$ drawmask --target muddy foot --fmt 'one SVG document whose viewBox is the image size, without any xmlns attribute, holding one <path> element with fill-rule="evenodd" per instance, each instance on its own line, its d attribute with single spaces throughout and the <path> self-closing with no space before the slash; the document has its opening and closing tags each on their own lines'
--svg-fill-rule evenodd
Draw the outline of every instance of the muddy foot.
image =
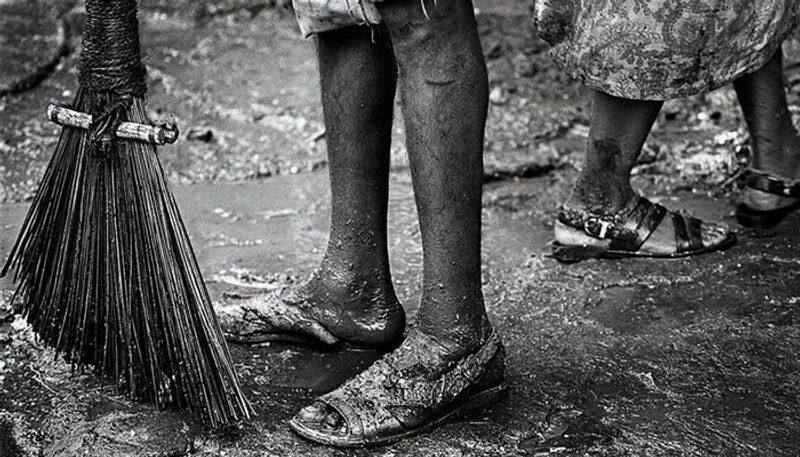
<svg viewBox="0 0 800 457">
<path fill-rule="evenodd" d="M 799 202 L 797 198 L 786 197 L 767 192 L 749 187 L 744 187 L 742 191 L 742 203 L 751 209 L 758 211 L 771 211 L 789 207 Z M 762 173 L 783 181 L 788 185 L 792 185 L 800 181 L 800 168 L 794 173 L 788 173 L 791 176 L 783 176 L 788 174 L 784 172 L 775 173 L 764 170 L 756 170 L 752 170 L 757 173 Z"/>
<path fill-rule="evenodd" d="M 290 286 L 279 292 L 233 300 L 217 307 L 220 322 L 227 339 L 234 342 L 254 344 L 266 341 L 281 341 L 315 343 L 332 346 L 342 343 L 347 343 L 374 348 L 387 348 L 396 346 L 401 339 L 405 326 L 405 313 L 394 292 L 391 282 L 383 281 L 377 285 L 371 280 L 344 279 L 346 275 L 334 274 L 329 270 L 319 269 L 308 281 L 296 286 Z"/>
</svg>

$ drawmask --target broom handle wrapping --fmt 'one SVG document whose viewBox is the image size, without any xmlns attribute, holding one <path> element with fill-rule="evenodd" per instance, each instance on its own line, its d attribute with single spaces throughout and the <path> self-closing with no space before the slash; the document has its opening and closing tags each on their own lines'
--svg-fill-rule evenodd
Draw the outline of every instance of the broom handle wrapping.
<svg viewBox="0 0 800 457">
<path fill-rule="evenodd" d="M 81 86 L 94 92 L 106 92 L 143 98 L 146 92 L 146 71 L 141 59 L 137 10 L 138 0 L 86 0 L 86 20 L 79 66 L 79 82 Z"/>
<path fill-rule="evenodd" d="M 121 122 L 116 130 L 116 136 L 120 138 L 144 142 L 156 145 L 163 145 L 169 143 L 174 143 L 178 137 L 178 133 L 177 129 L 172 129 L 159 126 L 154 126 L 128 122 Z M 89 130 L 92 122 L 92 115 L 73 110 L 58 105 L 50 104 L 47 110 L 47 115 L 48 119 L 57 124 L 66 127 L 81 128 L 79 129 Z"/>
</svg>

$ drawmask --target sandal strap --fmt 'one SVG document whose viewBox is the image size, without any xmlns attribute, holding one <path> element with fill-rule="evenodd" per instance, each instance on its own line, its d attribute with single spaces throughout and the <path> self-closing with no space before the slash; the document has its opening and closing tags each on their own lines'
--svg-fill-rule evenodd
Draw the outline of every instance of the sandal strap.
<svg viewBox="0 0 800 457">
<path fill-rule="evenodd" d="M 765 173 L 753 170 L 748 170 L 746 174 L 746 182 L 748 187 L 768 193 L 785 197 L 800 198 L 800 181 L 781 178 Z"/>
<path fill-rule="evenodd" d="M 672 219 L 674 228 L 677 251 L 679 253 L 694 251 L 704 248 L 702 238 L 702 221 L 692 217 L 677 213 L 672 213 Z"/>
<path fill-rule="evenodd" d="M 624 224 L 625 228 L 635 234 L 635 239 L 617 240 L 613 240 L 609 249 L 614 249 L 638 251 L 661 223 L 668 212 L 666 208 L 659 204 L 654 203 L 643 197 L 639 197 L 636 205 L 632 211 L 626 217 Z"/>
<path fill-rule="evenodd" d="M 638 197 L 635 201 L 633 208 L 626 212 L 625 209 L 615 215 L 596 215 L 584 211 L 574 210 L 563 206 L 559 209 L 558 221 L 564 224 L 583 231 L 594 238 L 611 240 L 610 249 L 637 251 L 646 242 L 668 213 L 667 209 L 661 205 L 654 203 L 643 197 Z"/>
<path fill-rule="evenodd" d="M 589 236 L 600 239 L 620 240 L 622 239 L 635 240 L 636 234 L 625 228 L 623 224 L 624 220 L 620 214 L 594 214 L 584 211 L 576 210 L 563 206 L 558 209 L 557 219 L 560 223 L 585 232 Z"/>
</svg>

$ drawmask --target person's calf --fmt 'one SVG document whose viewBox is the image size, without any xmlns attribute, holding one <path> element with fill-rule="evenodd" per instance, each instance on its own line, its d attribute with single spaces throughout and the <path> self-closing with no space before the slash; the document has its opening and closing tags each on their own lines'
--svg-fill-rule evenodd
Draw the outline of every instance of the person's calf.
<svg viewBox="0 0 800 457">
<path fill-rule="evenodd" d="M 787 105 L 782 62 L 782 53 L 779 49 L 766 65 L 754 73 L 740 77 L 733 83 L 750 132 L 753 154 L 751 169 L 790 182 L 800 178 L 800 137 L 794 125 Z M 747 187 L 743 193 L 742 202 L 748 207 L 759 210 L 772 210 L 793 204 L 796 200 Z"/>
<path fill-rule="evenodd" d="M 800 170 L 800 137 L 793 123 L 785 101 L 785 93 L 782 87 L 774 90 L 770 96 L 748 105 L 748 115 L 757 117 L 759 122 L 750 122 L 750 135 L 754 156 L 752 162 L 752 168 L 782 177 L 794 179 Z"/>
<path fill-rule="evenodd" d="M 595 213 L 606 214 L 613 214 L 625 207 L 636 195 L 630 184 L 630 173 L 632 165 L 626 157 L 636 156 L 632 153 L 624 153 L 618 140 L 614 138 L 595 139 L 590 138 L 587 145 L 587 161 L 575 181 L 569 196 L 564 205 L 569 208 L 584 210 Z"/>
<path fill-rule="evenodd" d="M 321 326 L 332 339 L 373 346 L 389 346 L 400 341 L 405 325 L 405 314 L 396 297 L 390 276 L 386 240 L 386 221 L 388 198 L 389 155 L 396 70 L 389 40 L 385 36 L 373 35 L 368 28 L 355 26 L 317 34 L 317 46 L 331 185 L 331 224 L 329 240 L 325 254 L 319 266 L 307 281 L 291 287 L 279 294 L 257 297 L 239 307 L 258 317 L 254 322 L 264 322 L 263 333 L 269 333 L 274 326 L 287 326 L 283 314 L 291 314 L 304 325 Z"/>
<path fill-rule="evenodd" d="M 399 68 L 403 112 L 406 124 L 408 147 L 422 234 L 425 262 L 423 294 L 416 327 L 441 342 L 455 358 L 480 346 L 490 333 L 491 327 L 485 312 L 481 290 L 480 251 L 483 135 L 488 101 L 488 83 L 472 5 L 469 0 L 448 0 L 428 1 L 424 12 L 419 0 L 399 0 L 378 4 L 391 35 Z"/>
<path fill-rule="evenodd" d="M 576 180 L 569 198 L 565 203 L 567 207 L 601 213 L 613 213 L 623 208 L 635 198 L 635 194 L 630 184 L 630 175 L 663 102 L 652 101 L 630 100 L 612 96 L 600 91 L 595 91 L 593 96 L 592 117 L 592 125 L 586 147 L 586 158 L 580 174 Z"/>
<path fill-rule="evenodd" d="M 800 142 L 792 122 L 786 99 L 785 81 L 783 73 L 782 51 L 778 50 L 772 58 L 761 68 L 755 72 L 741 77 L 734 81 L 734 87 L 750 132 L 754 156 L 754 166 L 759 169 L 770 168 L 777 172 L 782 167 L 785 174 L 787 163 L 795 164 L 800 157 L 796 148 Z"/>
</svg>

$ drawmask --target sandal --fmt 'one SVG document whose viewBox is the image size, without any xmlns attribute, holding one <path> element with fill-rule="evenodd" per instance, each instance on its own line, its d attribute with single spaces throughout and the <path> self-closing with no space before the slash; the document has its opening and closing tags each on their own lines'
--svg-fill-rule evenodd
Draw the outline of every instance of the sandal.
<svg viewBox="0 0 800 457">
<path fill-rule="evenodd" d="M 762 210 L 754 209 L 743 203 L 738 206 L 736 212 L 737 221 L 742 225 L 750 228 L 769 229 L 779 224 L 791 213 L 800 208 L 800 180 L 792 180 L 776 177 L 767 173 L 749 170 L 745 176 L 747 188 L 790 199 L 796 199 L 789 205 L 770 210 Z"/>
<path fill-rule="evenodd" d="M 721 240 L 708 244 L 704 243 L 701 220 L 682 214 L 668 211 L 664 206 L 652 202 L 642 197 L 637 197 L 626 208 L 614 215 L 599 215 L 577 210 L 561 207 L 558 214 L 558 223 L 573 229 L 578 229 L 595 239 L 607 242 L 594 245 L 565 245 L 555 241 L 551 243 L 553 257 L 564 263 L 573 263 L 592 258 L 616 259 L 621 258 L 681 258 L 723 250 L 735 244 L 737 236 L 726 228 L 715 230 L 719 236 L 726 234 Z M 674 226 L 676 251 L 671 253 L 655 253 L 640 250 L 642 246 L 668 216 Z"/>
<path fill-rule="evenodd" d="M 421 332 L 413 332 L 398 349 L 379 360 L 363 372 L 328 394 L 324 395 L 289 421 L 290 427 L 302 437 L 318 443 L 338 447 L 355 447 L 387 444 L 434 428 L 449 420 L 495 405 L 507 394 L 507 385 L 504 378 L 505 364 L 505 353 L 499 337 L 494 331 L 479 350 L 455 362 L 447 362 L 443 356 L 441 344 Z M 337 424 L 323 418 L 338 415 Z"/>
</svg>

